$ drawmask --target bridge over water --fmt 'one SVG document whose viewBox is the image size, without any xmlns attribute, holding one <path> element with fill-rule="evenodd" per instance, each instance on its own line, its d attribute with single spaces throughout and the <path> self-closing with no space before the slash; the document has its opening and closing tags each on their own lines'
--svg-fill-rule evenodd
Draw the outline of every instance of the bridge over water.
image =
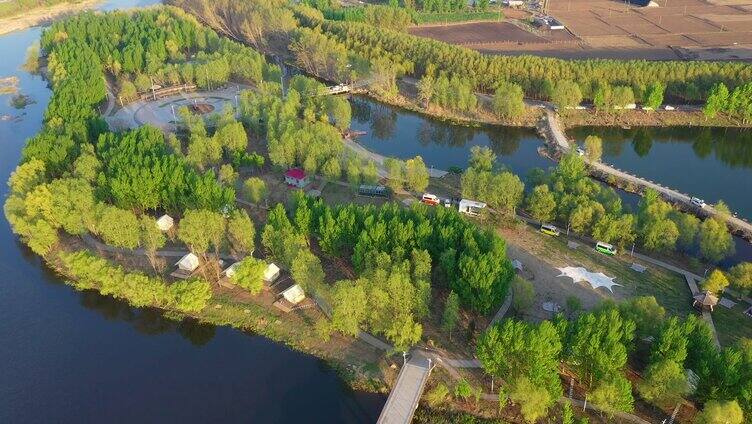
<svg viewBox="0 0 752 424">
<path fill-rule="evenodd" d="M 400 371 L 397 382 L 391 392 L 376 424 L 407 424 L 411 422 L 425 386 L 433 366 L 430 359 L 418 351 L 414 351 L 411 355 L 410 359 L 405 363 Z"/>
</svg>

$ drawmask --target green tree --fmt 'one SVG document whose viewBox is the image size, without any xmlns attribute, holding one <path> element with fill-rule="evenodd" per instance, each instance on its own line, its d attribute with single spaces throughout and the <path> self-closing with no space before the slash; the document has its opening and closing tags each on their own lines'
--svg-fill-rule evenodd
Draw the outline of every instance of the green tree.
<svg viewBox="0 0 752 424">
<path fill-rule="evenodd" d="M 426 395 L 426 399 L 428 403 L 431 407 L 436 408 L 444 405 L 449 396 L 449 390 L 444 383 L 438 383 L 437 386 L 430 390 Z"/>
<path fill-rule="evenodd" d="M 405 176 L 404 163 L 399 160 L 391 158 L 384 159 L 384 166 L 386 169 L 388 181 L 387 182 L 388 186 L 394 191 L 398 191 L 402 189 L 403 184 L 405 180 Z"/>
<path fill-rule="evenodd" d="M 257 177 L 249 177 L 244 183 L 244 187 L 245 193 L 248 197 L 250 201 L 257 204 L 266 198 L 268 194 L 267 189 L 265 182 L 261 179 Z"/>
<path fill-rule="evenodd" d="M 603 150 L 602 141 L 600 137 L 593 135 L 589 135 L 591 136 L 586 137 L 584 144 L 587 158 L 592 161 L 600 161 L 602 156 Z"/>
<path fill-rule="evenodd" d="M 496 324 L 483 333 L 478 342 L 476 353 L 485 371 L 490 374 L 508 381 L 513 381 L 522 376 L 533 384 L 549 392 L 552 400 L 558 398 L 561 393 L 561 385 L 558 375 L 558 370 L 562 345 L 558 332 L 552 323 L 548 321 L 535 325 L 510 319 L 506 319 L 500 324 Z"/>
<path fill-rule="evenodd" d="M 497 158 L 496 154 L 488 147 L 484 146 L 473 146 L 471 149 L 471 153 L 469 161 L 469 166 L 475 170 L 480 171 L 485 171 L 489 172 L 492 171 Z"/>
<path fill-rule="evenodd" d="M 729 284 L 729 282 L 724 273 L 720 269 L 715 269 L 708 276 L 701 284 L 702 288 L 707 291 L 718 294 L 724 290 Z"/>
<path fill-rule="evenodd" d="M 725 84 L 722 83 L 718 83 L 712 87 L 708 95 L 703 111 L 706 118 L 714 118 L 718 113 L 723 111 L 727 108 L 729 96 L 729 91 Z"/>
<path fill-rule="evenodd" d="M 26 239 L 28 245 L 34 253 L 43 256 L 47 255 L 59 242 L 59 235 L 57 230 L 45 220 L 39 219 L 31 225 L 29 233 Z"/>
<path fill-rule="evenodd" d="M 703 257 L 713 262 L 718 262 L 732 254 L 735 250 L 732 237 L 728 231 L 725 224 L 716 218 L 707 218 L 700 226 L 698 239 L 701 253 Z"/>
<path fill-rule="evenodd" d="M 239 209 L 232 212 L 227 222 L 227 239 L 229 243 L 231 252 L 237 259 L 252 254 L 254 250 L 255 232 L 255 228 L 253 222 L 245 210 Z"/>
<path fill-rule="evenodd" d="M 75 235 L 83 234 L 86 230 L 94 221 L 93 212 L 95 202 L 94 197 L 94 192 L 90 184 L 86 180 L 74 178 L 55 179 L 48 185 L 51 201 L 49 212 L 45 214 L 48 221 L 57 227 L 62 227 L 67 233 Z"/>
<path fill-rule="evenodd" d="M 624 319 L 616 308 L 607 308 L 600 311 L 581 315 L 571 324 L 567 343 L 569 360 L 582 381 L 590 386 L 595 382 L 603 382 L 621 374 L 627 360 L 627 344 L 631 343 L 634 335 L 635 325 L 631 320 Z"/>
<path fill-rule="evenodd" d="M 556 200 L 554 195 L 544 183 L 535 187 L 527 199 L 527 210 L 533 218 L 541 222 L 550 222 L 555 218 Z"/>
<path fill-rule="evenodd" d="M 452 332 L 456 326 L 460 316 L 460 310 L 459 299 L 456 293 L 455 294 L 452 290 L 447 297 L 442 317 L 442 329 L 449 333 L 450 339 L 451 339 Z"/>
<path fill-rule="evenodd" d="M 467 380 L 463 378 L 456 385 L 454 389 L 454 396 L 463 400 L 468 400 L 472 394 L 472 387 Z"/>
<path fill-rule="evenodd" d="M 219 180 L 223 183 L 229 186 L 234 186 L 239 176 L 239 174 L 235 170 L 231 164 L 223 164 L 220 168 L 218 176 Z"/>
<path fill-rule="evenodd" d="M 524 193 L 524 184 L 517 175 L 504 171 L 494 176 L 492 185 L 492 189 L 487 196 L 487 202 L 501 209 L 501 211 L 513 216 L 516 209 L 522 201 Z"/>
<path fill-rule="evenodd" d="M 211 146 L 215 149 L 217 144 L 226 150 L 228 153 L 237 152 L 245 152 L 248 145 L 248 138 L 242 123 L 236 122 L 231 117 L 232 121 L 218 129 L 214 136 L 216 142 Z M 189 153 L 190 151 L 190 144 L 189 146 Z"/>
<path fill-rule="evenodd" d="M 733 400 L 724 402 L 713 400 L 706 403 L 701 413 L 698 414 L 695 419 L 695 424 L 740 424 L 744 422 L 744 414 L 737 401 Z"/>
<path fill-rule="evenodd" d="M 578 84 L 569 80 L 562 80 L 555 84 L 551 99 L 554 104 L 560 108 L 566 109 L 578 106 L 582 101 L 583 96 L 580 88 Z"/>
<path fill-rule="evenodd" d="M 405 163 L 405 178 L 407 186 L 414 191 L 421 192 L 427 188 L 429 183 L 429 172 L 421 156 L 416 156 L 415 158 L 407 160 Z"/>
<path fill-rule="evenodd" d="M 188 210 L 179 224 L 178 234 L 178 238 L 187 245 L 191 252 L 198 255 L 205 255 L 212 246 L 217 253 L 218 252 L 225 237 L 225 229 L 226 225 L 225 220 L 221 214 L 207 210 Z"/>
<path fill-rule="evenodd" d="M 432 73 L 425 73 L 418 83 L 418 98 L 422 103 L 424 107 L 428 107 L 434 95 L 435 85 L 435 79 Z"/>
<path fill-rule="evenodd" d="M 613 106 L 622 109 L 624 109 L 631 105 L 635 104 L 635 98 L 634 93 L 631 87 L 627 86 L 614 86 L 612 92 L 612 98 Z"/>
<path fill-rule="evenodd" d="M 664 94 L 666 88 L 664 84 L 657 81 L 650 84 L 647 89 L 644 95 L 644 107 L 651 108 L 649 109 L 655 110 L 659 108 L 663 102 Z"/>
<path fill-rule="evenodd" d="M 45 182 L 45 164 L 43 161 L 36 159 L 31 159 L 31 160 L 17 166 L 16 168 L 11 174 L 8 181 L 8 185 L 12 194 L 24 195 L 26 194 Z"/>
<path fill-rule="evenodd" d="M 522 88 L 516 84 L 504 81 L 499 84 L 495 91 L 492 104 L 494 111 L 499 118 L 504 118 L 511 119 L 520 116 L 524 111 L 524 94 Z"/>
<path fill-rule="evenodd" d="M 676 224 L 679 234 L 677 241 L 677 245 L 683 249 L 688 250 L 695 246 L 700 226 L 700 220 L 693 215 L 676 211 L 675 211 L 670 214 L 671 220 Z"/>
<path fill-rule="evenodd" d="M 689 392 L 689 386 L 682 366 L 674 361 L 668 360 L 663 360 L 659 362 L 650 364 L 647 369 L 644 376 L 644 380 L 638 384 L 637 389 L 641 396 L 650 402 L 660 405 L 665 405 L 674 404 L 681 401 L 682 397 Z"/>
<path fill-rule="evenodd" d="M 83 179 L 91 183 L 95 181 L 102 165 L 100 161 L 95 154 L 93 145 L 89 144 L 85 144 L 81 146 L 81 153 L 75 161 L 73 165 L 73 173 L 75 177 Z"/>
<path fill-rule="evenodd" d="M 147 215 L 142 215 L 139 220 L 140 226 L 140 244 L 143 248 L 152 267 L 155 271 L 159 271 L 159 261 L 157 255 L 157 251 L 162 248 L 163 248 L 166 242 L 166 237 L 157 226 L 155 219 Z"/>
<path fill-rule="evenodd" d="M 248 291 L 253 295 L 257 295 L 263 289 L 264 281 L 264 276 L 267 266 L 266 262 L 247 255 L 243 260 L 239 262 L 230 278 L 236 284 L 240 287 Z"/>
<path fill-rule="evenodd" d="M 107 244 L 117 247 L 129 249 L 134 249 L 140 244 L 140 227 L 139 222 L 135 214 L 131 211 L 120 209 L 114 206 L 106 206 L 99 216 L 96 224 L 96 228 L 99 234 Z"/>
<path fill-rule="evenodd" d="M 742 262 L 729 269 L 730 284 L 735 288 L 747 294 L 752 288 L 752 263 L 748 262 Z"/>
<path fill-rule="evenodd" d="M 599 381 L 594 389 L 590 394 L 591 402 L 596 405 L 611 418 L 618 412 L 632 412 L 634 400 L 632 394 L 631 382 L 621 375 L 615 375 L 609 379 Z"/>
<path fill-rule="evenodd" d="M 530 423 L 534 423 L 540 418 L 546 416 L 548 409 L 555 400 L 544 388 L 535 384 L 525 377 L 519 377 L 514 382 L 511 390 L 509 396 L 512 401 L 520 405 L 523 418 Z"/>
<path fill-rule="evenodd" d="M 324 282 L 325 274 L 321 265 L 319 258 L 306 249 L 301 249 L 293 260 L 290 271 L 293 278 L 306 292 L 317 292 L 322 286 Z"/>
<path fill-rule="evenodd" d="M 169 291 L 172 297 L 171 306 L 180 311 L 187 313 L 195 313 L 200 311 L 205 308 L 212 295 L 211 287 L 207 282 L 196 279 L 175 282 L 169 286 Z"/>
<path fill-rule="evenodd" d="M 361 326 L 365 322 L 368 312 L 368 306 L 367 295 L 365 291 L 363 282 L 342 280 L 335 283 L 333 289 L 332 328 L 346 335 L 356 338 L 361 331 Z"/>
</svg>

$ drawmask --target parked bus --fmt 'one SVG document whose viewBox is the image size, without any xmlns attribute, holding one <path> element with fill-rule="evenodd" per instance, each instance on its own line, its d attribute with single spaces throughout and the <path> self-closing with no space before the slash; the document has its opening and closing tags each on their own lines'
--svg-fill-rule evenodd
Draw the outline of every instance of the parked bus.
<svg viewBox="0 0 752 424">
<path fill-rule="evenodd" d="M 603 242 L 598 241 L 595 247 L 595 250 L 603 254 L 611 256 L 616 255 L 617 251 L 617 250 L 613 245 Z"/>
<path fill-rule="evenodd" d="M 545 234 L 553 236 L 559 236 L 560 234 L 560 230 L 556 227 L 554 225 L 548 224 L 544 224 L 540 226 L 540 231 Z"/>
</svg>

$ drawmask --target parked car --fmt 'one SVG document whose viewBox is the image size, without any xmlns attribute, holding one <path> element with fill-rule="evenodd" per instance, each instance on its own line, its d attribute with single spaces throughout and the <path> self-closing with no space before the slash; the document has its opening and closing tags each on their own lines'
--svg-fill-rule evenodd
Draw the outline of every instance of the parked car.
<svg viewBox="0 0 752 424">
<path fill-rule="evenodd" d="M 603 254 L 607 255 L 612 256 L 616 255 L 617 251 L 617 249 L 612 245 L 604 242 L 598 241 L 595 247 L 595 250 Z"/>
<path fill-rule="evenodd" d="M 553 236 L 558 236 L 560 235 L 560 231 L 556 226 L 549 224 L 542 224 L 540 228 L 541 233 L 542 233 Z"/>
<path fill-rule="evenodd" d="M 427 205 L 434 206 L 438 205 L 440 203 L 440 199 L 435 195 L 428 193 L 424 193 L 421 199 L 421 202 Z"/>
<path fill-rule="evenodd" d="M 703 208 L 706 206 L 706 202 L 702 199 L 695 197 L 691 197 L 690 202 L 694 205 L 698 207 Z"/>
</svg>

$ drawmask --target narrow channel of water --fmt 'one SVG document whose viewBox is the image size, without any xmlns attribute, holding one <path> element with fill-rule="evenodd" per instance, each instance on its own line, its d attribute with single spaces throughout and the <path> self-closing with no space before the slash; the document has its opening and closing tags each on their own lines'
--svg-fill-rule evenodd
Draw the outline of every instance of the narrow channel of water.
<svg viewBox="0 0 752 424">
<path fill-rule="evenodd" d="M 660 128 L 636 128 L 626 129 L 610 127 L 585 127 L 572 130 L 568 133 L 581 143 L 589 134 L 597 135 L 603 139 L 603 161 L 622 169 L 706 200 L 710 204 L 722 199 L 741 217 L 752 220 L 752 196 L 749 192 L 752 187 L 752 130 L 742 129 L 684 127 Z"/>
<path fill-rule="evenodd" d="M 604 139 L 604 160 L 620 168 L 663 184 L 714 202 L 713 193 L 728 202 L 734 211 L 747 218 L 752 217 L 752 197 L 747 193 L 752 187 L 752 134 L 749 130 L 680 128 L 667 128 L 624 130 L 620 128 L 581 128 L 569 132 L 581 143 L 587 135 L 596 134 Z M 548 168 L 556 164 L 536 153 L 543 141 L 532 129 L 488 127 L 473 128 L 445 123 L 414 113 L 400 110 L 364 97 L 356 96 L 351 99 L 353 110 L 352 129 L 366 132 L 356 140 L 370 150 L 381 155 L 407 159 L 420 154 L 428 166 L 446 170 L 453 166 L 466 168 L 472 146 L 488 146 L 497 154 L 499 166 L 508 168 L 523 179 L 532 168 Z M 724 268 L 743 261 L 752 261 L 752 244 L 739 237 L 735 237 L 736 254 L 721 263 Z M 631 193 L 619 192 L 625 206 L 635 212 L 640 197 Z"/>
<path fill-rule="evenodd" d="M 0 376 L 0 423 L 94 422 L 235 422 L 288 423 L 375 422 L 385 401 L 385 396 L 351 392 L 332 370 L 315 357 L 291 350 L 267 339 L 226 328 L 218 328 L 187 322 L 177 323 L 166 320 L 155 310 L 131 308 L 126 304 L 93 292 L 76 292 L 45 267 L 40 259 L 17 241 L 3 215 L 0 227 Z M 26 139 L 38 132 L 50 94 L 45 82 L 20 70 L 27 47 L 40 37 L 40 28 L 35 28 L 0 36 L 0 77 L 16 75 L 20 80 L 20 91 L 36 101 L 21 111 L 10 107 L 10 96 L 0 96 L 0 116 L 10 115 L 12 119 L 0 121 L 0 189 L 3 200 L 7 194 L 6 180 L 16 165 Z M 101 8 L 110 9 L 150 5 L 153 1 L 118 0 L 105 3 Z"/>
</svg>

